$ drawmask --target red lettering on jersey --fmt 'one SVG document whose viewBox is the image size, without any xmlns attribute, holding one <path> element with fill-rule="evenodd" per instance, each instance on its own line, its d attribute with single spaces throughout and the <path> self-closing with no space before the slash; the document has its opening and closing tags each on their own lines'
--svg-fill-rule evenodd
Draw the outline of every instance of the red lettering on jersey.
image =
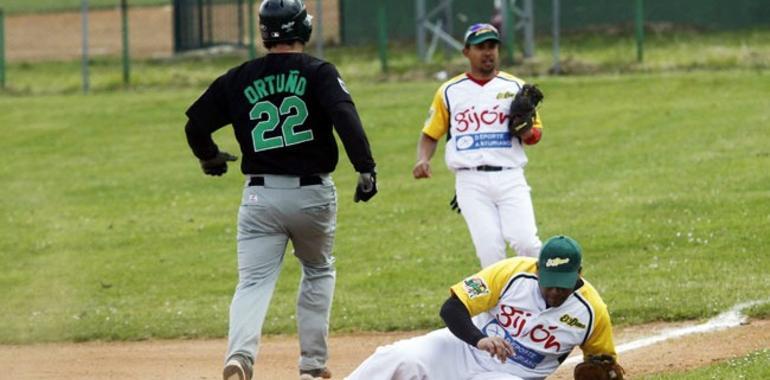
<svg viewBox="0 0 770 380">
<path fill-rule="evenodd" d="M 468 114 L 470 110 L 465 110 L 455 115 L 455 121 L 457 121 L 458 125 L 457 130 L 460 132 L 464 132 L 468 130 L 469 126 L 469 122 L 467 114 Z"/>
<path fill-rule="evenodd" d="M 542 324 L 537 324 L 532 330 L 529 334 L 532 341 L 536 343 L 540 343 L 544 342 L 544 349 L 556 348 L 556 351 L 559 351 L 561 347 L 560 343 L 559 343 L 549 330 L 555 330 L 559 327 L 555 326 L 548 326 L 547 328 Z"/>
<path fill-rule="evenodd" d="M 500 312 L 496 316 L 501 325 L 506 328 L 512 327 L 513 328 L 510 332 L 513 337 L 518 337 L 524 329 L 528 320 L 528 318 L 532 316 L 532 313 L 526 312 L 523 310 L 519 310 L 512 306 L 501 304 L 500 307 Z"/>
<path fill-rule="evenodd" d="M 457 123 L 456 128 L 458 132 L 465 132 L 472 126 L 476 132 L 484 126 L 491 126 L 497 124 L 506 124 L 509 118 L 508 114 L 499 110 L 500 105 L 496 105 L 492 108 L 483 110 L 479 112 L 476 111 L 475 106 L 461 111 L 454 115 L 454 119 Z"/>
</svg>

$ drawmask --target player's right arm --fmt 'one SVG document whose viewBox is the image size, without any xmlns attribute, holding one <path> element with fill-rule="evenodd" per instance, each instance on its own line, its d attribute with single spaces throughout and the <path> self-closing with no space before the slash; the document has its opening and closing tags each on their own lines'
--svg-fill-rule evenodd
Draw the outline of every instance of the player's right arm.
<svg viewBox="0 0 770 380">
<path fill-rule="evenodd" d="M 465 279 L 451 287 L 451 295 L 441 308 L 441 316 L 450 331 L 460 339 L 471 345 L 487 352 L 503 361 L 512 354 L 512 347 L 500 337 L 487 337 L 473 322 L 472 317 L 496 307 L 500 297 L 511 277 L 520 272 L 534 273 L 536 260 L 529 259 L 513 258 L 498 262 Z"/>
<path fill-rule="evenodd" d="M 500 337 L 488 337 L 476 327 L 471 318 L 470 313 L 463 303 L 454 293 L 445 302 L 441 309 L 440 315 L 444 321 L 448 329 L 457 337 L 472 346 L 487 352 L 504 363 L 507 357 L 513 354 L 512 348 L 509 343 Z"/>
<path fill-rule="evenodd" d="M 425 122 L 418 142 L 417 153 L 417 161 L 413 169 L 413 176 L 417 179 L 431 177 L 431 172 L 430 161 L 435 153 L 439 138 L 448 132 L 449 124 L 449 115 L 445 98 L 444 93 L 447 84 L 443 84 L 435 93 L 430 109 L 428 118 Z"/>
<path fill-rule="evenodd" d="M 430 161 L 437 149 L 438 141 L 424 133 L 422 133 L 418 142 L 417 155 L 417 162 L 413 169 L 413 175 L 415 179 L 426 178 L 430 178 L 432 174 L 431 172 Z"/>
</svg>

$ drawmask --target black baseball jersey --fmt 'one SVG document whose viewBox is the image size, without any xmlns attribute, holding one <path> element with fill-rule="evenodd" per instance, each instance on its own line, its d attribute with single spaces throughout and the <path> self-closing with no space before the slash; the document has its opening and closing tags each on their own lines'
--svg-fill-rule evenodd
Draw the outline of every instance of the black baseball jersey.
<svg viewBox="0 0 770 380">
<path fill-rule="evenodd" d="M 243 174 L 272 174 L 305 175 L 333 172 L 338 162 L 338 149 L 332 130 L 334 125 L 357 172 L 371 172 L 375 165 L 367 140 L 350 95 L 336 69 L 332 64 L 303 53 L 272 53 L 260 58 L 246 62 L 217 78 L 186 112 L 190 120 L 188 127 L 197 138 L 191 138 L 188 129 L 188 139 L 193 150 L 199 158 L 207 152 L 217 152 L 209 134 L 226 125 L 232 124 L 243 156 L 241 167 Z"/>
</svg>

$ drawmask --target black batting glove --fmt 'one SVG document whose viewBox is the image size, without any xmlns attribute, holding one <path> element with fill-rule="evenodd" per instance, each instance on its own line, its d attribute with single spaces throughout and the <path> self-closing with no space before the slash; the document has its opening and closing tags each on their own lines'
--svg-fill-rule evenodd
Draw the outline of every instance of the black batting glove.
<svg viewBox="0 0 770 380">
<path fill-rule="evenodd" d="M 457 212 L 459 215 L 461 212 L 461 210 L 457 201 L 457 197 L 455 193 L 449 203 L 451 210 Z"/>
<path fill-rule="evenodd" d="M 220 176 L 227 172 L 227 161 L 237 161 L 238 157 L 223 151 L 218 151 L 216 155 L 212 158 L 207 160 L 200 160 L 201 167 L 203 171 L 206 175 L 216 176 Z"/>
<path fill-rule="evenodd" d="M 370 173 L 359 173 L 358 181 L 354 197 L 354 201 L 357 202 L 361 201 L 366 202 L 370 199 L 377 193 L 376 176 L 375 171 Z"/>
</svg>

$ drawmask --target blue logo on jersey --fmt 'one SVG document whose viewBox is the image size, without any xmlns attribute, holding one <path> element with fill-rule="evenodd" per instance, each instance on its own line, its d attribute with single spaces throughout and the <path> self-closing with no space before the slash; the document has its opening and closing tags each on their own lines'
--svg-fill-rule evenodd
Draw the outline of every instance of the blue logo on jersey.
<svg viewBox="0 0 770 380">
<path fill-rule="evenodd" d="M 488 148 L 509 148 L 512 146 L 512 142 L 509 132 L 495 132 L 493 133 L 465 134 L 463 135 L 455 136 L 455 145 L 458 151 L 481 149 Z"/>
<path fill-rule="evenodd" d="M 509 360 L 519 364 L 529 369 L 533 369 L 544 360 L 545 356 L 535 351 L 524 346 L 514 339 L 502 325 L 501 326 L 495 318 L 482 328 L 482 332 L 489 337 L 496 336 L 501 337 L 512 346 L 514 353 L 513 355 L 508 357 Z"/>
</svg>

